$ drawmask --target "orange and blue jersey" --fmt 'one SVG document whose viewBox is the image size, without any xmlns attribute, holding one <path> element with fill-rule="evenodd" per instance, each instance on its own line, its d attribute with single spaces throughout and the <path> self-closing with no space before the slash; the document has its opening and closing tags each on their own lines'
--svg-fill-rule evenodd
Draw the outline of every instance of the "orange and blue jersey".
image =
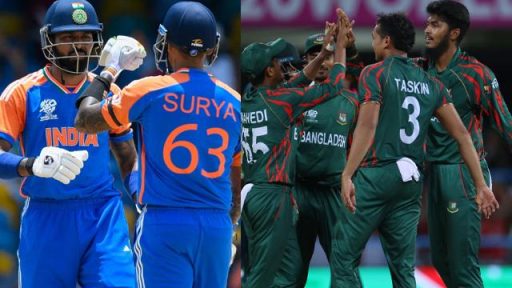
<svg viewBox="0 0 512 288">
<path fill-rule="evenodd" d="M 65 185 L 53 179 L 34 177 L 26 177 L 20 188 L 20 194 L 37 199 L 74 199 L 104 197 L 115 195 L 119 195 L 119 191 L 115 190 L 113 184 L 114 180 L 109 168 L 110 150 L 109 141 L 125 141 L 131 139 L 132 135 L 129 125 L 124 125 L 110 131 L 96 134 L 91 134 L 80 132 L 74 127 L 74 121 L 77 111 L 74 103 L 78 97 L 92 81 L 95 75 L 91 73 L 80 83 L 73 87 L 66 87 L 53 78 L 47 66 L 12 83 L 4 90 L 0 97 L 0 138 L 12 144 L 18 140 L 23 156 L 30 157 L 38 156 L 43 147 L 50 146 L 60 147 L 69 151 L 80 150 L 87 150 L 89 154 L 89 159 L 79 175 L 70 184 Z M 112 93 L 120 90 L 117 86 L 112 85 Z"/>
<path fill-rule="evenodd" d="M 140 169 L 140 184 L 138 202 L 142 204 L 178 208 L 201 208 L 230 210 L 232 197 L 230 177 L 230 166 L 241 166 L 240 148 L 241 120 L 240 95 L 231 88 L 201 69 L 181 69 L 173 74 L 143 78 L 128 85 L 118 94 L 102 102 L 102 114 L 105 120 L 114 129 L 131 122 L 138 122 L 140 129 L 138 146 Z"/>
</svg>

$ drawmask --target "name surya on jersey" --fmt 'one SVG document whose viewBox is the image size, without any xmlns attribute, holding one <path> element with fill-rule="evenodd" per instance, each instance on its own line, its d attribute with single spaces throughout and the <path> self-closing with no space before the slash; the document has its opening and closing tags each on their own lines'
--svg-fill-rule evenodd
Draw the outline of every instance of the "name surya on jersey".
<svg viewBox="0 0 512 288">
<path fill-rule="evenodd" d="M 168 93 L 164 97 L 163 109 L 168 112 L 174 112 L 179 109 L 182 112 L 188 114 L 194 114 L 198 115 L 202 113 L 207 116 L 225 119 L 231 117 L 236 122 L 235 110 L 232 103 L 223 100 L 218 103 L 215 99 L 211 99 L 206 97 L 198 96 L 185 97 L 185 94 Z M 222 112 L 224 105 L 225 107 L 224 111 Z"/>
<path fill-rule="evenodd" d="M 62 128 L 55 127 L 50 128 L 46 128 L 45 130 L 46 146 L 70 147 L 74 146 L 85 147 L 90 146 L 99 147 L 97 134 L 89 134 L 80 132 L 74 127 L 60 127 Z"/>
</svg>

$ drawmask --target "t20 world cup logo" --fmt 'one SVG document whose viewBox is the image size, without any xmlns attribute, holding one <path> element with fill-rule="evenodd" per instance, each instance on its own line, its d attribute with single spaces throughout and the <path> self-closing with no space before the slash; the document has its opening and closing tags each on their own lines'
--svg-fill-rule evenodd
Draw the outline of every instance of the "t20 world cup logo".
<svg viewBox="0 0 512 288">
<path fill-rule="evenodd" d="M 40 106 L 40 110 L 39 112 L 43 114 L 40 118 L 40 121 L 44 121 L 58 119 L 57 115 L 53 114 L 55 110 L 57 105 L 57 101 L 54 99 L 46 99 L 41 102 Z"/>
</svg>

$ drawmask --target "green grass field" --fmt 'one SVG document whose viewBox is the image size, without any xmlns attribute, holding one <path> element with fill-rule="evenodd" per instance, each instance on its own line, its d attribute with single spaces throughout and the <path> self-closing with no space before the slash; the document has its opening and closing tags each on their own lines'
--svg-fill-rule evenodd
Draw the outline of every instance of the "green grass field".
<svg viewBox="0 0 512 288">
<path fill-rule="evenodd" d="M 482 275 L 485 288 L 501 288 L 512 287 L 512 266 L 487 266 L 482 268 Z M 364 288 L 381 288 L 392 287 L 390 274 L 387 267 L 362 267 L 360 270 Z M 330 283 L 330 272 L 328 267 L 311 267 L 306 288 L 328 288 Z M 432 285 L 427 283 L 421 279 L 423 277 L 416 277 L 418 288 L 432 288 Z"/>
</svg>

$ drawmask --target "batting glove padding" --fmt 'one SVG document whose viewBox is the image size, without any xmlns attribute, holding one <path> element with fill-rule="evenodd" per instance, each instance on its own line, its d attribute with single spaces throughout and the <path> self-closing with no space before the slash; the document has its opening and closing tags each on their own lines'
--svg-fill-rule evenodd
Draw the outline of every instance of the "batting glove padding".
<svg viewBox="0 0 512 288">
<path fill-rule="evenodd" d="M 43 178 L 52 178 L 64 184 L 69 184 L 71 180 L 74 180 L 84 166 L 83 162 L 88 159 L 88 152 L 85 150 L 70 152 L 61 148 L 55 147 L 44 147 L 40 154 L 35 160 L 32 169 L 34 175 Z"/>
<path fill-rule="evenodd" d="M 119 35 L 110 38 L 104 47 L 100 56 L 99 65 L 114 69 L 117 75 L 123 70 L 133 71 L 142 65 L 144 57 L 146 56 L 145 48 L 135 39 L 131 37 Z"/>
</svg>

